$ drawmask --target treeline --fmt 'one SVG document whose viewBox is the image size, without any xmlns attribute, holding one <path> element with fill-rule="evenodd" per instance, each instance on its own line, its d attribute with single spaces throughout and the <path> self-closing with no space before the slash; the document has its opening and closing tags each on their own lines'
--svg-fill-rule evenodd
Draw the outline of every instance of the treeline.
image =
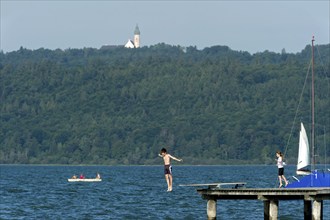
<svg viewBox="0 0 330 220">
<path fill-rule="evenodd" d="M 232 50 L 225 46 L 215 46 L 201 50 L 191 47 L 186 48 L 161 44 L 136 49 L 116 48 L 51 50 L 46 49 L 30 50 L 22 48 L 14 52 L 0 53 L 0 163 L 51 164 L 161 164 L 157 155 L 162 147 L 167 147 L 170 153 L 183 158 L 186 164 L 221 164 L 248 163 L 267 164 L 274 163 L 274 152 L 279 149 L 285 152 L 291 163 L 296 162 L 300 121 L 303 121 L 307 129 L 311 127 L 310 104 L 310 89 L 306 86 L 300 103 L 300 95 L 305 82 L 305 78 L 310 69 L 311 49 L 310 44 L 298 54 L 265 52 L 253 54 L 246 52 Z M 318 162 L 324 162 L 323 158 L 330 158 L 330 100 L 329 93 L 330 45 L 317 45 L 316 50 L 317 56 L 315 69 L 316 79 L 316 136 L 317 146 Z M 306 80 L 310 84 L 310 74 Z"/>
</svg>

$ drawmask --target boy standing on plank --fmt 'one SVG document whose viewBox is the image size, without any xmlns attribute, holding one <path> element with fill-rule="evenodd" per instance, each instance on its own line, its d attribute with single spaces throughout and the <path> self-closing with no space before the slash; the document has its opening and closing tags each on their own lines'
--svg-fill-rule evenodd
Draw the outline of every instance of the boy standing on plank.
<svg viewBox="0 0 330 220">
<path fill-rule="evenodd" d="M 173 159 L 180 162 L 184 161 L 181 159 L 179 159 L 167 153 L 166 149 L 164 148 L 162 148 L 160 152 L 159 156 L 163 158 L 164 162 L 164 171 L 165 177 L 168 187 L 168 192 L 172 191 L 172 184 L 173 180 L 172 173 L 172 168 L 170 164 L 170 159 Z"/>
</svg>

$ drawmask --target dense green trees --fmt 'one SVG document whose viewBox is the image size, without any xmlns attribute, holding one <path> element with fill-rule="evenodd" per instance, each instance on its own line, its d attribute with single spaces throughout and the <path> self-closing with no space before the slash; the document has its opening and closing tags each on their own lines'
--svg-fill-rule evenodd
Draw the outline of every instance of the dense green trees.
<svg viewBox="0 0 330 220">
<path fill-rule="evenodd" d="M 184 158 L 187 164 L 252 163 L 273 163 L 274 153 L 277 149 L 284 151 L 288 148 L 286 156 L 294 163 L 297 152 L 297 137 L 300 119 L 310 128 L 310 115 L 309 88 L 305 89 L 301 103 L 299 101 L 311 55 L 309 45 L 301 53 L 293 54 L 265 52 L 252 55 L 246 52 L 234 51 L 225 46 L 216 46 L 199 50 L 194 47 L 185 48 L 162 44 L 132 50 L 118 47 L 95 49 L 91 48 L 60 50 L 39 49 L 34 51 L 21 48 L 17 51 L 6 53 L 0 53 L 0 163 L 45 163 L 68 164 L 150 164 L 159 163 L 157 155 L 161 147 L 168 146 L 170 152 Z M 329 45 L 316 46 L 320 58 L 315 69 L 317 84 L 317 126 L 318 154 L 330 157 L 330 147 L 324 148 L 324 143 L 330 144 L 329 50 Z M 297 118 L 292 129 L 293 122 L 298 104 Z"/>
</svg>

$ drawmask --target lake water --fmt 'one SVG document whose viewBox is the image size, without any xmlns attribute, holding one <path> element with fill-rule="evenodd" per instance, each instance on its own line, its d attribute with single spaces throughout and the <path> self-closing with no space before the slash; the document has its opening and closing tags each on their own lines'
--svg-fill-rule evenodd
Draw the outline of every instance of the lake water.
<svg viewBox="0 0 330 220">
<path fill-rule="evenodd" d="M 193 187 L 183 187 L 178 184 L 245 181 L 249 188 L 263 187 L 268 188 L 277 186 L 277 166 L 180 166 L 173 164 L 174 187 L 172 192 L 166 192 L 167 188 L 163 172 L 163 166 L 22 166 L 0 165 L 0 193 L 1 197 L 0 204 L 0 219 L 169 219 L 206 219 L 206 203 Z M 217 219 L 263 219 L 263 202 L 255 200 L 228 200 L 217 202 Z M 303 219 L 303 201 L 279 201 L 279 219 Z M 74 174 L 78 175 L 82 173 L 91 178 L 95 176 L 97 172 L 101 174 L 103 181 L 94 183 L 80 182 L 71 183 L 66 180 Z M 324 201 L 324 219 L 330 219 L 330 201 Z M 285 174 L 291 181 L 290 174 L 294 174 L 295 166 L 286 166 Z"/>
</svg>

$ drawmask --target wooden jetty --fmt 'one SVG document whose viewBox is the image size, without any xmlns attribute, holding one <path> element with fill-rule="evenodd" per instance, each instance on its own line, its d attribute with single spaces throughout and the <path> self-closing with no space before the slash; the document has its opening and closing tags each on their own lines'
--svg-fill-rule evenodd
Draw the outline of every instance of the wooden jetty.
<svg viewBox="0 0 330 220">
<path fill-rule="evenodd" d="M 289 189 L 285 188 L 240 188 L 236 189 L 222 188 L 217 188 L 197 189 L 197 192 L 201 195 L 203 199 L 207 200 L 207 215 L 208 219 L 216 219 L 217 215 L 216 210 L 217 200 L 258 200 L 263 201 L 264 205 L 264 220 L 276 220 L 278 217 L 278 208 L 279 200 L 304 200 L 304 219 L 307 220 L 323 220 L 323 200 L 330 200 L 330 188 L 328 187 L 326 188 L 293 188 Z"/>
</svg>

